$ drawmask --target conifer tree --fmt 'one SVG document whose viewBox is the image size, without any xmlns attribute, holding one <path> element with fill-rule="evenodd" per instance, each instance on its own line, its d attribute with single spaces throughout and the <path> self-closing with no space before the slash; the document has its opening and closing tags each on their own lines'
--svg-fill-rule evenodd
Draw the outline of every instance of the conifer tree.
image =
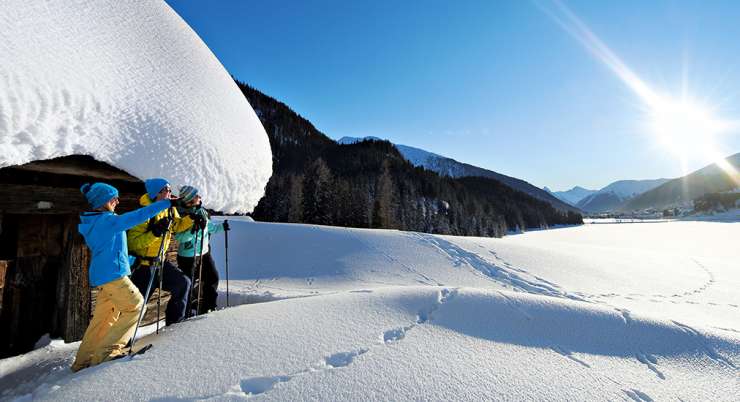
<svg viewBox="0 0 740 402">
<path fill-rule="evenodd" d="M 310 164 L 305 175 L 304 192 L 304 218 L 306 222 L 320 224 L 328 225 L 332 224 L 332 213 L 331 194 L 332 174 L 326 163 L 322 158 L 318 158 L 314 162 Z"/>
<path fill-rule="evenodd" d="M 376 183 L 376 190 L 375 203 L 373 215 L 373 227 L 384 228 L 396 228 L 395 210 L 396 206 L 395 195 L 395 187 L 389 171 L 389 163 L 386 159 L 383 163 L 382 172 Z"/>
<path fill-rule="evenodd" d="M 288 181 L 289 183 L 287 194 L 288 212 L 287 221 L 297 223 L 303 222 L 304 217 L 303 210 L 304 197 L 303 196 L 303 183 L 304 179 L 302 175 L 293 175 L 291 174 Z"/>
</svg>

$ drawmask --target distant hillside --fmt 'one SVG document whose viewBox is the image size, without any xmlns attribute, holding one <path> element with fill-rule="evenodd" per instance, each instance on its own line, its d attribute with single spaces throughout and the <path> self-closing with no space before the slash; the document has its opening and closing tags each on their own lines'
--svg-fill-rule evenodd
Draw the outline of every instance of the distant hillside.
<svg viewBox="0 0 740 402">
<path fill-rule="evenodd" d="M 598 213 L 615 210 L 626 200 L 613 192 L 597 192 L 586 197 L 577 203 L 576 206 L 586 212 L 593 213 Z"/>
<path fill-rule="evenodd" d="M 631 211 L 652 208 L 661 209 L 679 206 L 687 206 L 695 199 L 707 194 L 725 192 L 740 188 L 740 176 L 737 172 L 740 168 L 740 152 L 725 159 L 735 170 L 734 174 L 729 173 L 715 164 L 709 165 L 686 176 L 669 181 L 654 189 L 637 196 L 619 208 L 623 211 Z"/>
<path fill-rule="evenodd" d="M 256 220 L 276 222 L 292 222 L 367 228 L 386 228 L 455 235 L 502 236 L 509 230 L 545 227 L 558 224 L 582 224 L 580 213 L 558 211 L 549 204 L 491 178 L 451 178 L 414 166 L 405 159 L 394 145 L 386 141 L 366 141 L 350 145 L 338 144 L 316 129 L 311 123 L 294 112 L 286 105 L 242 83 L 236 82 L 258 115 L 268 135 L 273 153 L 273 174 L 253 215 Z"/>
<path fill-rule="evenodd" d="M 645 192 L 653 189 L 671 180 L 669 179 L 661 178 L 659 179 L 637 180 L 622 180 L 614 182 L 599 190 L 599 192 L 611 192 L 622 198 L 632 198 Z"/>
<path fill-rule="evenodd" d="M 508 176 L 489 170 L 465 163 L 421 149 L 399 144 L 394 144 L 404 157 L 415 166 L 419 166 L 445 176 L 454 178 L 471 177 L 482 177 L 495 179 L 514 189 L 549 203 L 557 209 L 563 211 L 580 212 L 577 208 L 559 199 L 548 192 L 520 179 Z M 383 141 L 376 137 L 357 138 L 353 137 L 342 137 L 338 142 L 342 144 L 353 144 L 361 141 L 372 140 Z"/>
<path fill-rule="evenodd" d="M 599 190 L 590 190 L 579 186 L 576 186 L 571 189 L 566 191 L 558 191 L 554 192 L 546 187 L 543 189 L 562 201 L 574 206 L 580 201 L 584 198 L 588 196 L 597 192 Z"/>
<path fill-rule="evenodd" d="M 584 198 L 575 205 L 584 211 L 596 213 L 619 210 L 624 203 L 643 193 L 659 186 L 670 179 L 662 179 L 642 180 L 625 180 L 617 181 Z"/>
</svg>

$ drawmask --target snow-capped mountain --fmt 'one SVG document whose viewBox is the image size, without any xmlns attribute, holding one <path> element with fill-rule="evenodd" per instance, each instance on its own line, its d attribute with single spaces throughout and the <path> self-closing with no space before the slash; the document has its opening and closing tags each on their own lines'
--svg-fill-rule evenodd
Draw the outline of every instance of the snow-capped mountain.
<svg viewBox="0 0 740 402">
<path fill-rule="evenodd" d="M 553 192 L 548 188 L 544 186 L 544 190 L 550 193 L 559 199 L 570 204 L 575 206 L 579 201 L 588 196 L 599 191 L 597 190 L 591 190 L 578 186 L 576 186 L 571 189 L 566 191 L 559 191 Z"/>
<path fill-rule="evenodd" d="M 711 164 L 688 175 L 674 179 L 643 193 L 627 202 L 620 208 L 624 211 L 629 211 L 653 208 L 657 209 L 691 205 L 693 200 L 706 194 L 733 191 L 740 188 L 740 175 L 738 171 L 740 167 L 740 152 L 725 158 L 725 162 L 732 169 L 724 169 L 715 163 Z"/>
<path fill-rule="evenodd" d="M 0 51 L 3 61 L 0 65 L 0 167 L 71 155 L 89 155 L 140 178 L 167 177 L 174 185 L 190 184 L 199 188 L 211 207 L 223 211 L 251 211 L 264 193 L 265 186 L 272 173 L 272 155 L 268 138 L 257 116 L 223 66 L 193 30 L 164 2 L 72 1 L 33 2 L 10 0 L 0 6 Z"/>
<path fill-rule="evenodd" d="M 422 149 L 394 143 L 396 147 L 409 162 L 416 166 L 420 166 L 446 176 L 455 177 L 467 176 L 461 163 L 449 163 L 447 160 L 454 162 L 454 160 Z M 358 138 L 345 136 L 336 141 L 341 144 L 351 144 L 367 140 L 382 141 L 386 140 L 372 136 Z"/>
<path fill-rule="evenodd" d="M 575 206 L 584 211 L 589 212 L 604 212 L 618 209 L 622 204 L 639 195 L 655 188 L 670 180 L 661 178 L 652 180 L 622 180 L 614 182 L 606 186 L 599 190 L 589 190 L 579 186 L 576 186 L 569 190 L 553 192 L 546 186 L 544 189 L 561 200 Z"/>
<path fill-rule="evenodd" d="M 578 202 L 576 206 L 584 211 L 591 212 L 603 212 L 617 210 L 626 202 L 639 195 L 655 188 L 670 180 L 661 178 L 662 179 L 644 180 L 623 180 L 617 181 L 585 197 Z"/>
<path fill-rule="evenodd" d="M 455 178 L 460 177 L 483 177 L 495 179 L 514 189 L 551 204 L 555 208 L 562 211 L 580 212 L 577 208 L 559 199 L 548 192 L 520 179 L 508 176 L 489 170 L 457 161 L 453 159 L 421 149 L 394 143 L 394 145 L 404 157 L 412 164 L 440 174 Z M 352 137 L 343 137 L 337 141 L 341 144 L 350 144 L 368 140 L 385 141 L 376 137 L 369 136 L 360 138 Z"/>
<path fill-rule="evenodd" d="M 613 192 L 597 192 L 586 197 L 576 204 L 581 210 L 588 212 L 595 212 L 595 213 L 611 211 L 617 209 L 627 198 L 621 196 Z"/>
<path fill-rule="evenodd" d="M 670 180 L 671 179 L 659 178 L 661 179 L 643 180 L 622 180 L 614 182 L 603 188 L 598 192 L 610 192 L 622 198 L 631 198 L 657 187 Z"/>
</svg>

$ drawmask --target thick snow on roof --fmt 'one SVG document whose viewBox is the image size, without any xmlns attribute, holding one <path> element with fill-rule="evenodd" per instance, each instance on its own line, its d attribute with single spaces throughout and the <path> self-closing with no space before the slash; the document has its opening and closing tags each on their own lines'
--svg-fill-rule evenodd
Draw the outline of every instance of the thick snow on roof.
<svg viewBox="0 0 740 402">
<path fill-rule="evenodd" d="M 166 177 L 175 185 L 190 184 L 201 189 L 209 207 L 230 212 L 252 210 L 262 196 L 271 172 L 271 152 L 267 136 L 256 115 L 227 72 L 193 30 L 165 2 L 71 1 L 32 2 L 9 0 L 0 9 L 0 52 L 4 61 L 0 64 L 0 167 L 74 154 L 85 154 L 118 167 L 140 178 Z"/>
</svg>

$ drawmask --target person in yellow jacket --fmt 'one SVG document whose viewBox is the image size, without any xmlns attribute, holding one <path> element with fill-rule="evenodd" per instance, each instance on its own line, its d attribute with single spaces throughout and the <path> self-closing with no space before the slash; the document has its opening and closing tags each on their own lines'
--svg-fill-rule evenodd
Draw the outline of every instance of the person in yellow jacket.
<svg viewBox="0 0 740 402">
<path fill-rule="evenodd" d="M 159 285 L 159 276 L 150 268 L 158 254 L 163 241 L 165 251 L 169 246 L 171 234 L 182 232 L 190 229 L 194 223 L 190 217 L 181 217 L 175 208 L 168 208 L 147 221 L 128 230 L 127 235 L 129 254 L 136 258 L 130 279 L 143 295 L 151 278 L 155 274 L 154 283 Z M 191 281 L 178 267 L 165 260 L 160 271 L 163 276 L 162 281 L 163 289 L 170 292 L 170 298 L 165 313 L 166 326 L 182 321 L 185 316 Z M 146 206 L 171 196 L 171 189 L 169 183 L 164 179 L 157 178 L 145 180 L 146 193 L 140 199 L 140 205 Z M 169 227 L 172 233 L 167 233 Z"/>
</svg>

